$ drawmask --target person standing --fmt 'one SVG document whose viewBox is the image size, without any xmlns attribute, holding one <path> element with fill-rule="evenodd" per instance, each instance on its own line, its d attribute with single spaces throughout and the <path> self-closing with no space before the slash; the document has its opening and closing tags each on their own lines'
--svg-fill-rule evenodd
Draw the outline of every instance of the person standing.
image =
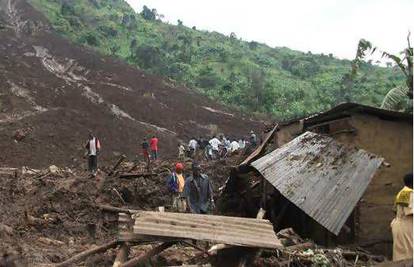
<svg viewBox="0 0 414 267">
<path fill-rule="evenodd" d="M 183 144 L 179 143 L 178 146 L 178 159 L 183 160 L 185 159 L 185 148 Z"/>
<path fill-rule="evenodd" d="M 97 170 L 97 157 L 100 151 L 101 147 L 101 145 L 99 139 L 94 136 L 93 133 L 89 133 L 89 138 L 87 143 L 85 147 L 87 149 L 88 163 L 88 169 L 90 173 L 94 176 L 96 176 Z"/>
<path fill-rule="evenodd" d="M 215 136 L 210 140 L 209 141 L 209 145 L 211 146 L 210 155 L 212 159 L 217 159 L 219 156 L 219 146 L 222 144 L 219 139 Z"/>
<path fill-rule="evenodd" d="M 253 130 L 251 130 L 250 133 L 250 143 L 252 147 L 256 147 L 257 145 L 257 137 Z"/>
<path fill-rule="evenodd" d="M 153 160 L 157 160 L 158 156 L 158 138 L 154 135 L 150 140 L 151 157 Z"/>
<path fill-rule="evenodd" d="M 182 163 L 176 163 L 175 166 L 175 172 L 173 172 L 168 176 L 167 181 L 167 185 L 168 189 L 172 196 L 172 207 L 174 211 L 183 212 L 185 212 L 186 208 L 186 202 L 185 198 L 183 194 L 185 184 L 185 180 L 183 172 L 184 171 L 184 167 Z"/>
<path fill-rule="evenodd" d="M 148 141 L 144 138 L 142 144 L 142 152 L 144 160 L 146 163 L 147 170 L 149 170 L 150 166 L 150 162 L 149 149 L 149 145 Z"/>
<path fill-rule="evenodd" d="M 198 145 L 198 144 L 197 140 L 193 137 L 189 142 L 188 146 L 190 150 L 190 155 L 193 159 L 196 154 L 197 149 Z"/>
<path fill-rule="evenodd" d="M 230 145 L 230 149 L 231 153 L 235 153 L 236 152 L 240 149 L 239 142 L 235 140 L 233 140 Z"/>
<path fill-rule="evenodd" d="M 214 208 L 213 190 L 208 176 L 201 173 L 201 167 L 198 162 L 192 162 L 192 175 L 187 178 L 185 182 L 184 191 L 184 195 L 186 199 L 191 212 L 197 214 L 207 214 L 210 208 Z"/>
<path fill-rule="evenodd" d="M 393 238 L 393 261 L 397 261 L 407 259 L 413 259 L 413 177 L 412 173 L 404 175 L 404 183 L 405 185 L 401 191 L 397 195 L 395 200 L 396 216 L 391 223 L 392 232 Z"/>
</svg>

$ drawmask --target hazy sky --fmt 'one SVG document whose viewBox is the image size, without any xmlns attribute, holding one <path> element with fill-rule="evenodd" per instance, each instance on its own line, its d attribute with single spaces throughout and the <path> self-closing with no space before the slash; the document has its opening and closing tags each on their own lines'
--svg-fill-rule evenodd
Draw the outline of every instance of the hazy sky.
<svg viewBox="0 0 414 267">
<path fill-rule="evenodd" d="M 359 38 L 366 38 L 381 49 L 394 53 L 402 51 L 405 47 L 408 30 L 413 30 L 414 0 L 283 0 L 210 0 L 206 1 L 184 0 L 126 0 L 136 11 L 141 12 L 143 4 L 153 8 L 165 16 L 164 20 L 174 24 L 180 19 L 189 27 L 195 26 L 199 29 L 219 32 L 227 35 L 233 32 L 244 40 L 253 40 L 264 43 L 272 47 L 283 46 L 306 52 L 310 51 L 314 53 L 333 53 L 336 57 L 352 59 L 355 55 L 356 48 Z"/>
</svg>

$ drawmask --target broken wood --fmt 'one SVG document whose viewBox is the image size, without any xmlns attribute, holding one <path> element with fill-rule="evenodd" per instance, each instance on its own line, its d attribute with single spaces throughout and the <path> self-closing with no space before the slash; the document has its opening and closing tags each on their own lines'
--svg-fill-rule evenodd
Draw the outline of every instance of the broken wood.
<svg viewBox="0 0 414 267">
<path fill-rule="evenodd" d="M 138 210 L 123 208 L 115 207 L 108 205 L 101 204 L 97 204 L 96 207 L 102 210 L 107 211 L 118 213 L 126 213 L 131 214 L 139 212 Z"/>
<path fill-rule="evenodd" d="M 305 249 L 314 248 L 315 246 L 315 244 L 311 242 L 306 242 L 304 243 L 298 244 L 286 247 L 286 249 L 291 250 L 301 250 Z"/>
<path fill-rule="evenodd" d="M 123 173 L 119 175 L 119 178 L 126 179 L 138 178 L 142 177 L 146 178 L 147 177 L 151 177 L 157 175 L 154 173 Z"/>
<path fill-rule="evenodd" d="M 273 138 L 278 129 L 278 124 L 276 124 L 270 132 L 268 132 L 265 138 L 261 144 L 238 166 L 241 166 L 248 165 L 256 159 L 258 158 L 264 153 L 267 146 Z"/>
<path fill-rule="evenodd" d="M 141 255 L 130 260 L 126 262 L 122 265 L 119 267 L 133 267 L 143 263 L 147 261 L 156 255 L 175 244 L 177 242 L 165 242 L 153 248 L 149 251 L 143 255 Z"/>
<path fill-rule="evenodd" d="M 121 155 L 119 159 L 112 169 L 108 175 L 111 176 L 113 175 L 116 170 L 120 165 L 126 158 L 126 156 L 125 155 Z"/>
<path fill-rule="evenodd" d="M 126 203 L 122 196 L 119 192 L 117 192 L 119 191 L 114 188 L 112 188 L 112 189 L 117 195 L 125 206 L 126 204 Z"/>
<path fill-rule="evenodd" d="M 217 244 L 215 245 L 214 245 L 207 251 L 209 255 L 217 255 L 217 252 L 220 250 L 228 248 L 233 247 L 233 246 L 225 244 Z"/>
<path fill-rule="evenodd" d="M 122 243 L 119 249 L 114 262 L 113 267 L 118 267 L 122 266 L 123 262 L 124 264 L 127 259 L 128 259 L 129 247 L 125 242 L 123 243 Z"/>
<path fill-rule="evenodd" d="M 110 242 L 100 246 L 90 249 L 80 253 L 61 263 L 56 264 L 55 267 L 65 267 L 73 265 L 79 262 L 84 260 L 88 257 L 95 254 L 104 252 L 111 248 L 112 248 L 116 247 L 119 243 L 118 239 Z"/>
<path fill-rule="evenodd" d="M 139 165 L 139 163 L 136 163 L 126 172 L 130 173 L 136 169 Z"/>
<path fill-rule="evenodd" d="M 28 225 L 33 226 L 42 225 L 46 223 L 46 221 L 42 219 L 38 218 L 35 217 L 30 215 L 26 210 L 24 213 L 25 220 Z"/>
<path fill-rule="evenodd" d="M 46 244 L 47 245 L 57 246 L 61 246 L 65 244 L 65 243 L 61 241 L 48 238 L 44 237 L 39 237 L 38 240 L 42 243 Z"/>
</svg>

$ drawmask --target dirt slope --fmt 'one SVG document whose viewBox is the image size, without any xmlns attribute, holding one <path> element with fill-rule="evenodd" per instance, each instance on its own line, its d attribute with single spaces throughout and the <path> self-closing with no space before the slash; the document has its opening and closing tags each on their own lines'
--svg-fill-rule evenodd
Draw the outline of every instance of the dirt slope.
<svg viewBox="0 0 414 267">
<path fill-rule="evenodd" d="M 242 136 L 252 129 L 259 129 L 261 125 L 209 100 L 187 88 L 177 88 L 158 77 L 146 75 L 141 71 L 117 60 L 99 55 L 93 51 L 75 45 L 54 33 L 44 17 L 23 0 L 0 0 L 0 146 L 2 150 L 0 157 L 0 166 L 19 166 L 26 165 L 36 167 L 53 164 L 62 165 L 76 165 L 83 153 L 83 145 L 89 129 L 95 132 L 100 138 L 104 148 L 101 159 L 110 160 L 118 153 L 124 153 L 131 157 L 135 154 L 143 137 L 155 134 L 160 138 L 161 155 L 168 156 L 175 154 L 178 139 L 186 140 L 193 135 L 209 135 L 214 132 L 223 132 L 229 135 Z M 16 130 L 26 136 L 20 141 L 15 141 Z"/>
</svg>

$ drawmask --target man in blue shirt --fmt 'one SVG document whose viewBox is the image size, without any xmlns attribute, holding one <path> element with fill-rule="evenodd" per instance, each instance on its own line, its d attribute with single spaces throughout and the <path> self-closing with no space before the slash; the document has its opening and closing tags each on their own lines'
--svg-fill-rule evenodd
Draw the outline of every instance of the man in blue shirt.
<svg viewBox="0 0 414 267">
<path fill-rule="evenodd" d="M 184 196 L 186 197 L 188 205 L 192 213 L 201 214 L 207 214 L 211 204 L 214 209 L 213 191 L 212 186 L 207 175 L 201 173 L 201 168 L 198 162 L 192 162 L 192 170 L 193 174 L 186 179 L 184 189 Z"/>
</svg>

